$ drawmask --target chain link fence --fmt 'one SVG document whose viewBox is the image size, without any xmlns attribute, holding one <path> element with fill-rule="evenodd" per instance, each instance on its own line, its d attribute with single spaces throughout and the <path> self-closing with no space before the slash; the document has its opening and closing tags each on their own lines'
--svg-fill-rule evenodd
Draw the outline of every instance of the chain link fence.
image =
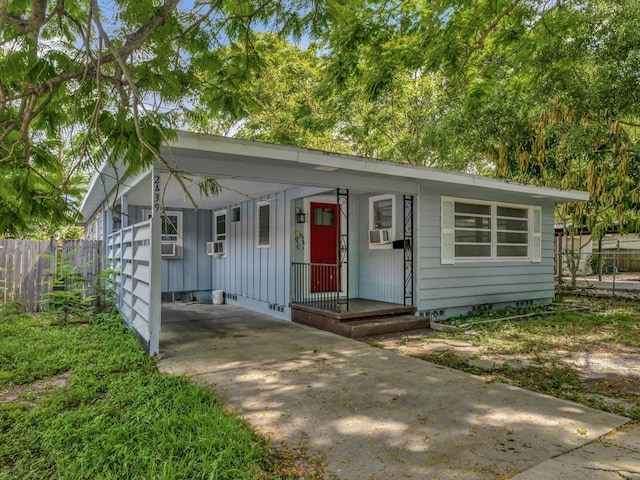
<svg viewBox="0 0 640 480">
<path fill-rule="evenodd" d="M 615 296 L 640 299 L 640 250 L 604 250 L 592 252 L 568 251 L 557 254 L 555 264 L 555 276 L 558 287 L 564 290 L 571 290 L 578 294 Z"/>
</svg>

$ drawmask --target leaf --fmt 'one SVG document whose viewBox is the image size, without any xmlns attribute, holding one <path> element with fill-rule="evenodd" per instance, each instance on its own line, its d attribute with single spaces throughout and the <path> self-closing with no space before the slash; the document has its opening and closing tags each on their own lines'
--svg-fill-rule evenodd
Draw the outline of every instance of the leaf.
<svg viewBox="0 0 640 480">
<path fill-rule="evenodd" d="M 220 194 L 221 188 L 219 184 L 216 179 L 212 178 L 207 178 L 202 180 L 197 183 L 199 188 L 200 194 L 203 196 L 216 196 Z"/>
</svg>

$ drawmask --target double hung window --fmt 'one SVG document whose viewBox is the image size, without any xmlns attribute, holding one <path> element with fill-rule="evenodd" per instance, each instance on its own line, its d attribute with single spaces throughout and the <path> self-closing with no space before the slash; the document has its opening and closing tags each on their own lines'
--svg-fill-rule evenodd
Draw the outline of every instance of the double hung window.
<svg viewBox="0 0 640 480">
<path fill-rule="evenodd" d="M 183 229 L 183 213 L 180 211 L 163 211 L 160 216 L 161 218 L 161 241 L 164 243 L 173 243 L 182 247 Z M 146 220 L 150 219 L 152 214 L 151 210 L 145 209 L 143 211 L 143 215 Z"/>
</svg>

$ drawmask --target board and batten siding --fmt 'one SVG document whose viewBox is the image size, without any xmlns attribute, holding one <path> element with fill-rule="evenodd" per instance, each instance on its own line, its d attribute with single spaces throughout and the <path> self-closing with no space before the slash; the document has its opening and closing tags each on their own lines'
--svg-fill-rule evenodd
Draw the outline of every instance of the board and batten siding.
<svg viewBox="0 0 640 480">
<path fill-rule="evenodd" d="M 213 215 L 211 210 L 203 209 L 196 210 L 190 209 L 166 208 L 170 211 L 182 211 L 183 227 L 182 258 L 162 259 L 161 273 L 162 277 L 161 289 L 162 293 L 173 292 L 187 293 L 192 292 L 206 292 L 213 290 L 212 277 L 212 266 L 211 257 L 207 255 L 206 243 L 213 240 L 213 229 L 212 225 Z M 136 222 L 146 221 L 143 217 L 143 211 L 150 207 L 134 206 L 129 206 L 129 213 L 131 221 Z"/>
<path fill-rule="evenodd" d="M 401 304 L 404 300 L 404 251 L 400 249 L 385 248 L 379 249 L 370 249 L 368 232 L 370 219 L 369 204 L 369 198 L 380 194 L 365 194 L 358 196 L 354 210 L 357 214 L 360 235 L 357 243 L 358 263 L 358 296 L 361 298 Z M 394 199 L 395 240 L 402 239 L 404 234 L 403 213 L 403 197 L 395 194 Z"/>
<path fill-rule="evenodd" d="M 253 199 L 215 211 L 224 210 L 227 214 L 226 256 L 212 258 L 212 284 L 214 290 L 223 290 L 227 295 L 227 300 L 257 310 L 267 310 L 269 305 L 276 305 L 288 310 L 289 296 L 289 261 L 291 212 L 286 206 L 290 199 L 288 192 L 281 192 L 257 200 Z M 257 247 L 257 204 L 264 201 L 270 203 L 270 245 L 266 247 Z M 240 222 L 231 222 L 230 211 L 234 207 L 240 207 Z M 276 311 L 268 311 L 272 314 L 285 313 Z"/>
<path fill-rule="evenodd" d="M 506 306 L 515 302 L 532 300 L 536 303 L 549 303 L 554 295 L 553 263 L 554 259 L 554 202 L 550 200 L 534 199 L 529 196 L 481 189 L 449 188 L 445 191 L 436 184 L 422 184 L 417 212 L 419 216 L 415 298 L 418 311 L 443 311 L 444 318 L 467 313 L 474 307 L 489 304 L 495 307 Z M 472 262 L 459 262 L 452 264 L 441 264 L 441 196 L 464 199 L 537 206 L 542 206 L 542 262 L 503 260 Z"/>
</svg>

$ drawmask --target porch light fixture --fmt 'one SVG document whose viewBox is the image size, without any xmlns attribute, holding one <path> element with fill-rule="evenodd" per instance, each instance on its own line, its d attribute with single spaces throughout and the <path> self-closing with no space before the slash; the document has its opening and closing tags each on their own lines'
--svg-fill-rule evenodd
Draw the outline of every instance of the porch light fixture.
<svg viewBox="0 0 640 480">
<path fill-rule="evenodd" d="M 114 216 L 112 220 L 114 230 L 120 230 L 121 228 L 121 218 L 118 216 Z"/>
<path fill-rule="evenodd" d="M 302 209 L 298 208 L 296 208 L 296 223 L 303 224 L 306 222 L 306 214 Z"/>
</svg>

